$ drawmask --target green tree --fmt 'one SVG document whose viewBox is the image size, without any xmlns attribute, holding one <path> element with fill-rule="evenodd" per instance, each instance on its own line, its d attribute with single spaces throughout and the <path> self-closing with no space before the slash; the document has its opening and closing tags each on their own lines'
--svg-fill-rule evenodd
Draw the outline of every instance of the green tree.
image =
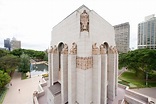
<svg viewBox="0 0 156 104">
<path fill-rule="evenodd" d="M 18 67 L 19 72 L 28 73 L 26 72 L 30 71 L 30 59 L 28 55 L 27 54 L 23 54 L 20 56 L 20 60 L 19 69 Z"/>
<path fill-rule="evenodd" d="M 9 51 L 5 50 L 0 50 L 0 57 L 1 57 L 5 56 L 9 54 Z"/>
<path fill-rule="evenodd" d="M 0 58 L 0 69 L 3 70 L 3 71 L 9 73 L 7 74 L 11 74 L 11 72 L 15 72 L 14 71 L 17 67 L 19 64 L 19 58 L 16 56 L 11 55 L 7 55 Z"/>
<path fill-rule="evenodd" d="M 145 77 L 144 78 L 146 79 L 146 83 L 147 85 L 148 78 L 148 74 L 152 72 L 154 70 L 156 70 L 156 50 L 144 49 L 137 49 L 139 50 L 135 50 L 127 53 L 128 54 L 123 54 L 119 55 L 119 65 L 120 69 L 122 67 L 126 67 L 130 70 L 132 70 L 135 72 L 136 76 L 139 76 L 137 75 L 141 73 L 139 72 L 144 72 Z"/>
<path fill-rule="evenodd" d="M 23 49 L 16 49 L 10 52 L 10 53 L 16 56 L 20 57 L 22 55 L 23 51 Z"/>
<path fill-rule="evenodd" d="M 9 75 L 7 75 L 9 74 L 1 70 L 0 71 L 0 89 L 4 87 L 5 85 L 9 83 L 11 79 Z"/>
<path fill-rule="evenodd" d="M 48 53 L 46 51 L 43 59 L 44 61 L 48 61 Z"/>
</svg>

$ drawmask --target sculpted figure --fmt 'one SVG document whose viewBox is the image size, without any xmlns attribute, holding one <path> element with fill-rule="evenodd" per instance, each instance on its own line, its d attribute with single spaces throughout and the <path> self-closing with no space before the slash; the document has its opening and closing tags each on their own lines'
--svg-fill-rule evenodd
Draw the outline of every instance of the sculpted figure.
<svg viewBox="0 0 156 104">
<path fill-rule="evenodd" d="M 64 44 L 64 48 L 62 50 L 62 54 L 68 54 L 68 45 L 66 44 Z"/>
<path fill-rule="evenodd" d="M 100 46 L 100 54 L 105 54 L 106 52 L 106 50 L 102 44 Z"/>
<path fill-rule="evenodd" d="M 118 53 L 118 51 L 115 45 L 113 48 L 116 54 Z"/>
<path fill-rule="evenodd" d="M 77 46 L 75 42 L 73 43 L 72 44 L 72 48 L 70 50 L 70 54 L 77 54 Z"/>
<path fill-rule="evenodd" d="M 57 46 L 55 45 L 54 44 L 53 53 L 57 53 Z"/>
<path fill-rule="evenodd" d="M 110 54 L 114 54 L 115 52 L 113 47 L 111 46 L 110 45 L 108 52 Z"/>
<path fill-rule="evenodd" d="M 85 9 L 82 14 L 80 16 L 80 27 L 81 31 L 89 31 L 89 16 L 86 11 Z"/>
<path fill-rule="evenodd" d="M 98 43 L 94 43 L 92 46 L 92 54 L 96 55 L 99 54 L 99 48 L 95 45 Z"/>
<path fill-rule="evenodd" d="M 52 53 L 53 51 L 53 47 L 51 46 L 50 50 L 49 48 L 49 53 Z"/>
</svg>

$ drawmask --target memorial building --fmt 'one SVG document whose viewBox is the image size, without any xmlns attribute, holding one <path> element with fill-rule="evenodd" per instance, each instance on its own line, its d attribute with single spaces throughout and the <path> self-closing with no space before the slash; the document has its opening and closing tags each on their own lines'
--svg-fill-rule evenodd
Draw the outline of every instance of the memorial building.
<svg viewBox="0 0 156 104">
<path fill-rule="evenodd" d="M 49 81 L 47 93 L 47 103 L 50 104 L 107 104 L 107 100 L 114 100 L 117 95 L 118 82 L 117 78 L 118 68 L 118 53 L 116 48 L 115 39 L 114 27 L 94 11 L 90 9 L 83 5 L 80 7 L 55 26 L 54 26 L 52 30 L 51 41 L 51 49 L 49 49 L 48 57 L 49 71 Z"/>
</svg>

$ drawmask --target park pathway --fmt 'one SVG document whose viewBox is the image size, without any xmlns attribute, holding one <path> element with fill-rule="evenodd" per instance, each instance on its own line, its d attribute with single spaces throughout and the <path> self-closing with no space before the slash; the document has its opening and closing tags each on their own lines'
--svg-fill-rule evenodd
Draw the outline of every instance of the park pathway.
<svg viewBox="0 0 156 104">
<path fill-rule="evenodd" d="M 118 70 L 118 78 L 121 74 L 122 76 L 123 71 L 124 72 L 128 70 L 124 67 L 120 70 Z"/>
<path fill-rule="evenodd" d="M 38 76 L 23 80 L 21 80 L 21 73 L 15 71 L 13 75 L 13 77 L 11 81 L 12 85 L 13 86 L 9 85 L 8 89 L 9 88 L 4 99 L 3 104 L 33 104 L 33 93 L 36 89 L 37 90 L 39 82 L 39 81 L 41 78 L 41 76 Z M 20 92 L 19 90 L 20 88 Z"/>
</svg>

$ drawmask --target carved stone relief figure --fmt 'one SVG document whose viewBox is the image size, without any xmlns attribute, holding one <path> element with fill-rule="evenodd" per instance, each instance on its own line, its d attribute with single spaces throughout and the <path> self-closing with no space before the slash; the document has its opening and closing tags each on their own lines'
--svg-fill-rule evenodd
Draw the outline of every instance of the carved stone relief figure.
<svg viewBox="0 0 156 104">
<path fill-rule="evenodd" d="M 68 54 L 68 45 L 66 44 L 64 44 L 64 48 L 62 50 L 62 54 Z"/>
<path fill-rule="evenodd" d="M 57 52 L 57 47 L 58 46 L 54 45 L 53 52 L 53 54 L 56 54 Z"/>
<path fill-rule="evenodd" d="M 115 52 L 113 47 L 111 46 L 110 45 L 108 52 L 110 54 L 114 54 Z"/>
<path fill-rule="evenodd" d="M 89 31 L 89 16 L 86 11 L 85 9 L 82 14 L 80 16 L 80 28 L 81 32 L 84 31 Z"/>
<path fill-rule="evenodd" d="M 95 55 L 99 54 L 100 52 L 99 48 L 95 45 L 98 43 L 94 43 L 92 46 L 92 54 Z"/>
<path fill-rule="evenodd" d="M 73 43 L 72 44 L 72 48 L 70 50 L 70 54 L 77 54 L 77 46 L 75 42 Z"/>
<path fill-rule="evenodd" d="M 102 43 L 100 46 L 100 54 L 106 54 L 106 50 L 103 45 Z"/>
<path fill-rule="evenodd" d="M 53 51 L 53 47 L 51 46 L 50 50 L 49 48 L 49 53 L 52 53 Z"/>
<path fill-rule="evenodd" d="M 118 51 L 115 45 L 113 48 L 115 53 L 118 54 Z"/>
</svg>

